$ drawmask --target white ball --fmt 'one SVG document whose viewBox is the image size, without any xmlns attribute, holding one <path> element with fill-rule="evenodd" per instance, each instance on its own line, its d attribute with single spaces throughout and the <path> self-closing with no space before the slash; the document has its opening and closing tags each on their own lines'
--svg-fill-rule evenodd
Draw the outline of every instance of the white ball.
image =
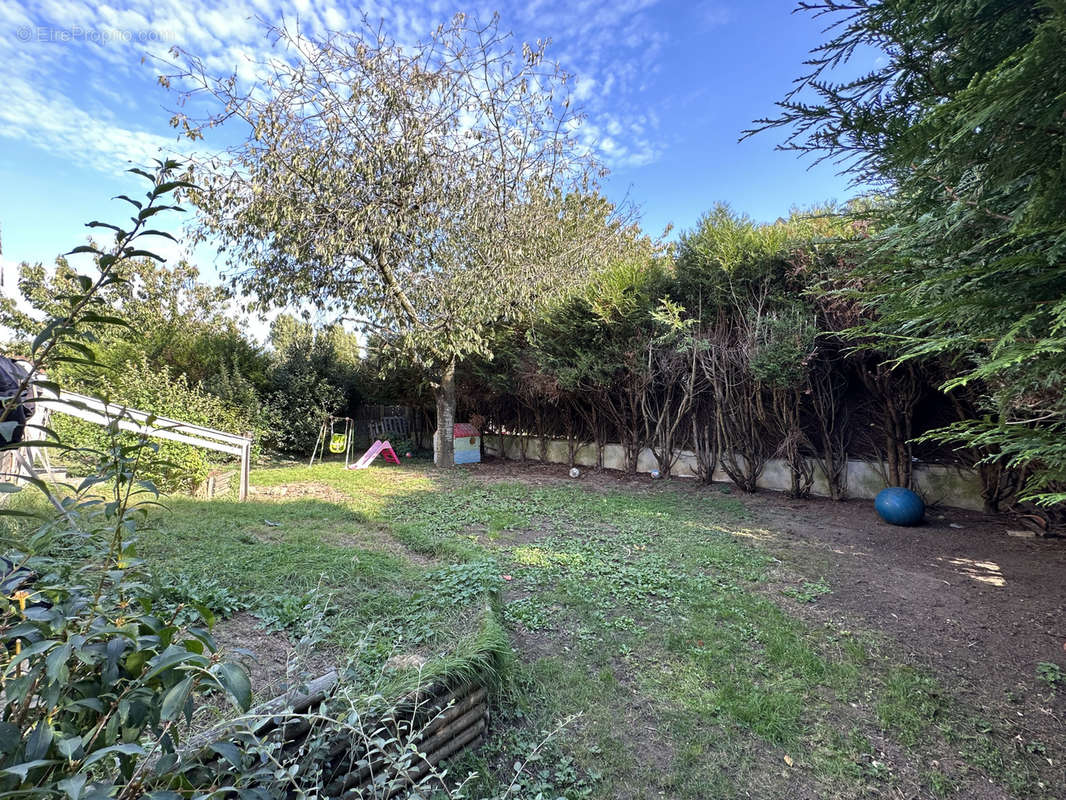
<svg viewBox="0 0 1066 800">
<path fill-rule="evenodd" d="M 569 471 L 569 476 L 572 478 L 578 478 L 580 475 L 580 470 L 576 467 L 572 467 Z"/>
<path fill-rule="evenodd" d="M 650 472 L 650 476 L 654 479 L 660 478 L 660 474 L 659 470 L 653 470 Z"/>
</svg>

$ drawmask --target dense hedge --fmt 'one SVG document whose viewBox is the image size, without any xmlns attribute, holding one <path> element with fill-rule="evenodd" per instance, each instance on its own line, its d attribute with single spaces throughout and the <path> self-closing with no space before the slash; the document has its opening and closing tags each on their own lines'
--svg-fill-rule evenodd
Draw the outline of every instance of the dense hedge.
<svg viewBox="0 0 1066 800">
<path fill-rule="evenodd" d="M 651 448 L 661 473 L 668 476 L 682 449 L 694 452 L 704 480 L 720 466 L 741 489 L 753 491 L 768 458 L 783 458 L 792 470 L 792 494 L 806 497 L 815 479 L 811 459 L 822 469 L 834 497 L 845 497 L 847 458 L 865 458 L 882 464 L 886 485 L 912 485 L 914 464 L 923 459 L 979 467 L 989 509 L 1015 501 L 1021 475 L 979 448 L 952 448 L 917 440 L 926 432 L 973 416 L 975 405 L 973 393 L 941 394 L 943 366 L 935 357 L 894 364 L 891 343 L 861 337 L 861 325 L 876 314 L 855 296 L 862 280 L 858 268 L 870 232 L 865 206 L 817 210 L 761 225 L 720 205 L 704 216 L 693 230 L 682 235 L 677 249 L 618 263 L 599 279 L 525 328 L 503 327 L 496 334 L 493 359 L 467 363 L 461 378 L 463 415 L 480 419 L 487 430 L 516 438 L 523 454 L 530 440 L 565 439 L 572 455 L 579 445 L 623 444 L 630 471 L 642 449 Z"/>
</svg>

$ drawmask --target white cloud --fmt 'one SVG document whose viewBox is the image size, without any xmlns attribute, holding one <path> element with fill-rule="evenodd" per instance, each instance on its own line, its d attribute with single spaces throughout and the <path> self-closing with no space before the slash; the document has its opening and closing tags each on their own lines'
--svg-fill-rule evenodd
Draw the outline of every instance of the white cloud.
<svg viewBox="0 0 1066 800">
<path fill-rule="evenodd" d="M 246 81 L 254 78 L 255 63 L 273 52 L 259 20 L 298 25 L 312 34 L 355 28 L 363 11 L 372 20 L 380 19 L 399 41 L 413 41 L 455 11 L 447 0 L 411 3 L 370 0 L 359 10 L 333 2 L 263 0 L 239 1 L 129 0 L 120 7 L 67 0 L 42 0 L 26 3 L 0 0 L 0 20 L 20 35 L 0 37 L 0 58 L 5 66 L 5 80 L 0 82 L 0 137 L 20 139 L 57 154 L 112 174 L 128 160 L 144 161 L 179 146 L 167 129 L 166 99 L 152 88 L 156 70 L 140 62 L 145 55 L 159 55 L 177 44 L 200 56 L 210 71 L 235 71 Z M 501 12 L 501 26 L 516 28 L 516 46 L 521 40 L 553 39 L 548 54 L 576 76 L 572 93 L 589 118 L 580 139 L 613 167 L 647 163 L 656 157 L 656 123 L 643 117 L 648 101 L 642 97 L 667 39 L 647 13 L 657 0 L 536 0 Z M 704 16 L 724 13 L 718 3 L 710 3 Z M 25 25 L 32 31 L 31 41 L 22 40 Z"/>
<path fill-rule="evenodd" d="M 164 152 L 176 151 L 176 139 L 123 127 L 110 120 L 107 115 L 95 116 L 73 105 L 68 98 L 46 96 L 25 82 L 17 81 L 8 83 L 0 92 L 0 137 L 30 139 L 47 150 L 64 155 L 76 162 L 86 162 L 104 172 L 113 173 L 128 161 L 144 165 Z"/>
<path fill-rule="evenodd" d="M 699 10 L 699 15 L 706 27 L 711 28 L 729 24 L 735 18 L 732 9 L 720 3 L 713 0 L 704 4 Z"/>
</svg>

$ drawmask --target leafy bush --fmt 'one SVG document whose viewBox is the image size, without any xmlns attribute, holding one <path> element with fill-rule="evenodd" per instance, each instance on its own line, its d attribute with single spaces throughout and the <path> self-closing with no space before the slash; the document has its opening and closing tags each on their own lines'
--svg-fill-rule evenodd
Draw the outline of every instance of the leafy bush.
<svg viewBox="0 0 1066 800">
<path fill-rule="evenodd" d="M 154 576 L 151 583 L 151 601 L 158 614 L 179 622 L 191 624 L 199 617 L 210 617 L 227 618 L 249 607 L 248 602 L 234 593 L 229 586 L 208 576 L 180 573 L 176 575 Z"/>
<path fill-rule="evenodd" d="M 319 637 L 329 632 L 330 627 L 326 619 L 330 613 L 328 596 L 324 598 L 320 589 L 313 589 L 300 594 L 282 593 L 269 597 L 260 597 L 257 601 L 253 612 L 267 631 L 287 630 L 304 638 L 312 634 Z"/>
<path fill-rule="evenodd" d="M 301 323 L 289 316 L 282 315 L 275 320 L 271 330 L 271 342 L 275 349 L 269 380 L 271 388 L 265 398 L 264 419 L 267 423 L 265 444 L 270 450 L 305 455 L 311 452 L 319 435 L 321 423 L 330 415 L 351 414 L 358 394 L 357 386 L 358 348 L 355 338 L 336 325 L 315 331 L 309 323 Z"/>
<path fill-rule="evenodd" d="M 5 549 L 2 574 L 4 599 L 0 602 L 0 640 L 4 648 L 3 690 L 0 696 L 0 793 L 4 796 L 135 799 L 151 789 L 181 785 L 178 757 L 180 719 L 189 720 L 197 698 L 204 690 L 221 689 L 243 709 L 249 706 L 252 688 L 242 667 L 223 661 L 209 632 L 210 612 L 185 624 L 158 614 L 136 558 L 136 535 L 157 495 L 153 487 L 141 480 L 138 469 L 152 461 L 155 449 L 143 439 L 123 440 L 115 423 L 107 427 L 91 475 L 69 495 L 57 498 L 42 481 L 33 483 L 55 510 L 26 532 L 18 549 Z M 161 234 L 146 229 L 148 220 L 169 207 L 160 204 L 169 192 L 187 184 L 169 179 L 178 164 L 165 161 L 154 176 L 132 169 L 154 183 L 145 203 L 122 197 L 137 209 L 130 232 L 96 223 L 115 231 L 115 245 L 108 253 L 90 245 L 76 249 L 96 256 L 96 273 L 79 276 L 72 291 L 60 298 L 56 315 L 47 320 L 31 349 L 32 368 L 20 390 L 4 402 L 0 422 L 11 414 L 22 391 L 39 373 L 63 363 L 93 364 L 93 351 L 84 344 L 103 321 L 99 292 L 123 280 L 120 267 L 131 255 L 144 255 L 142 237 Z M 7 515 L 34 515 L 21 509 L 5 508 Z M 2 484 L 5 495 L 20 491 L 20 486 Z M 13 443 L 0 445 L 4 451 L 18 447 Z M 63 563 L 53 556 L 64 552 Z"/>
<path fill-rule="evenodd" d="M 771 312 L 756 320 L 754 324 L 752 348 L 748 367 L 755 380 L 764 385 L 776 389 L 788 389 L 804 386 L 816 349 L 815 341 L 817 332 L 813 314 L 797 305 L 778 312 Z"/>
<path fill-rule="evenodd" d="M 162 779 L 175 766 L 181 718 L 190 719 L 197 694 L 209 688 L 222 688 L 243 709 L 252 699 L 248 677 L 240 666 L 223 661 L 207 629 L 212 617 L 190 614 L 181 622 L 175 614 L 163 615 L 153 605 L 134 556 L 135 540 L 131 538 L 141 513 L 128 499 L 139 499 L 145 490 L 129 492 L 132 464 L 140 460 L 142 443 L 111 448 L 118 455 L 112 471 L 97 474 L 114 480 L 114 502 L 103 504 L 89 493 L 64 504 L 70 529 L 47 523 L 31 538 L 34 549 L 46 549 L 51 536 L 78 534 L 94 547 L 94 556 L 81 566 L 74 581 L 60 577 L 49 558 L 11 551 L 6 556 L 21 569 L 42 575 L 36 582 L 6 598 L 0 617 L 4 645 L 14 657 L 6 665 L 0 728 L 0 793 L 21 793 L 45 796 L 138 796 L 143 783 Z"/>
</svg>

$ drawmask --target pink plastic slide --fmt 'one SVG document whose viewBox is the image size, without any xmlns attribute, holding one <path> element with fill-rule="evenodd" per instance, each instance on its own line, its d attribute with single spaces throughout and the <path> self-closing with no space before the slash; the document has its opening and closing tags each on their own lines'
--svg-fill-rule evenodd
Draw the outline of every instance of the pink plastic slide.
<svg viewBox="0 0 1066 800">
<path fill-rule="evenodd" d="M 399 464 L 400 462 L 389 441 L 376 440 L 358 461 L 348 467 L 350 469 L 363 469 L 368 467 L 379 454 L 387 462 L 395 464 Z"/>
</svg>

